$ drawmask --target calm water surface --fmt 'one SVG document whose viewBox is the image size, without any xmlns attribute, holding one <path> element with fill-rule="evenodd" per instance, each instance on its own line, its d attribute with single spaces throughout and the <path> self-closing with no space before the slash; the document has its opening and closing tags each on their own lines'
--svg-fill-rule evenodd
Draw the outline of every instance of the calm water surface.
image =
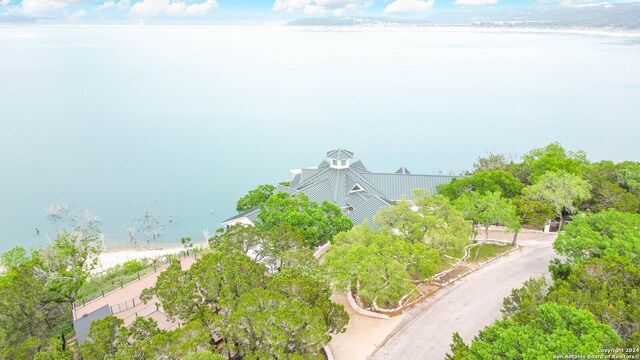
<svg viewBox="0 0 640 360">
<path fill-rule="evenodd" d="M 635 39 L 549 34 L 489 33 L 422 31 L 317 31 L 262 27 L 146 27 L 37 26 L 33 27 L 0 27 L 0 252 L 18 244 L 28 247 L 47 243 L 46 237 L 65 225 L 48 221 L 43 208 L 62 201 L 71 204 L 75 213 L 88 209 L 100 216 L 108 247 L 124 246 L 129 241 L 125 228 L 147 209 L 177 224 L 167 226 L 160 243 L 176 243 L 183 234 L 200 241 L 204 229 L 215 230 L 222 219 L 233 214 L 237 198 L 259 184 L 289 180 L 291 168 L 318 165 L 326 151 L 340 146 L 351 150 L 373 171 L 394 171 L 402 165 L 417 173 L 457 173 L 469 169 L 475 158 L 492 150 L 517 157 L 529 149 L 557 140 L 570 149 L 584 149 L 592 159 L 640 160 L 640 43 Z"/>
</svg>

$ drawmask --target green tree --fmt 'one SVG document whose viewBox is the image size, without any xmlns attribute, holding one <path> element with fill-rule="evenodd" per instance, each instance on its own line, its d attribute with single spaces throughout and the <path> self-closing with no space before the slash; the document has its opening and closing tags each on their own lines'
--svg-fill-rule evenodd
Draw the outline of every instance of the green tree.
<svg viewBox="0 0 640 360">
<path fill-rule="evenodd" d="M 23 261 L 21 256 L 12 256 L 21 252 L 17 249 L 13 249 L 10 256 L 3 256 L 3 263 L 8 265 L 4 272 L 0 273 L 0 359 L 21 359 L 30 358 L 49 342 L 48 337 L 60 323 L 65 321 L 70 312 L 55 306 L 53 302 L 49 301 L 50 295 L 44 283 L 37 275 L 36 267 L 37 259 L 28 258 Z M 8 261 L 9 258 L 22 260 L 17 261 Z"/>
<path fill-rule="evenodd" d="M 362 300 L 375 306 L 396 306 L 403 296 L 415 290 L 411 280 L 427 278 L 435 273 L 440 260 L 437 250 L 429 249 L 424 242 L 410 243 L 385 231 L 377 232 L 366 226 L 356 226 L 352 230 L 337 235 L 335 241 L 336 246 L 326 255 L 323 267 L 331 275 L 335 290 L 341 290 L 349 286 L 355 286 Z"/>
<path fill-rule="evenodd" d="M 412 242 L 421 241 L 441 252 L 446 252 L 450 250 L 457 251 L 461 250 L 469 243 L 473 230 L 464 217 L 463 213 L 457 210 L 446 197 L 439 194 L 431 195 L 426 190 L 414 189 L 414 201 L 401 200 L 398 204 L 389 207 L 378 212 L 374 218 L 375 223 L 388 231 L 396 231 L 406 240 Z"/>
<path fill-rule="evenodd" d="M 256 224 L 260 231 L 266 231 L 276 228 L 286 226 L 303 234 L 306 240 L 308 246 L 313 247 L 323 244 L 330 240 L 338 233 L 350 229 L 353 225 L 350 219 L 335 205 L 326 201 L 320 205 L 310 200 L 307 196 L 302 193 L 292 196 L 286 193 L 276 193 L 270 197 L 266 203 L 261 205 L 261 210 L 258 216 L 260 221 Z"/>
<path fill-rule="evenodd" d="M 625 161 L 625 162 L 619 164 L 616 174 L 616 177 L 620 184 L 630 190 L 636 191 L 640 191 L 640 163 L 638 162 Z"/>
<path fill-rule="evenodd" d="M 275 187 L 271 185 L 266 184 L 260 185 L 255 189 L 251 190 L 237 201 L 236 211 L 243 212 L 248 210 L 254 207 L 259 206 L 265 203 L 272 194 L 274 193 Z"/>
<path fill-rule="evenodd" d="M 0 265 L 6 269 L 14 269 L 19 267 L 29 261 L 29 257 L 26 251 L 23 247 L 17 246 L 4 253 L 0 257 Z"/>
<path fill-rule="evenodd" d="M 596 214 L 580 214 L 574 217 L 573 221 L 567 226 L 564 233 L 559 234 L 554 244 L 554 249 L 561 255 L 566 256 L 568 263 L 579 264 L 591 258 L 597 258 L 607 256 L 618 256 L 640 265 L 640 218 L 640 214 L 634 214 L 624 213 L 613 210 L 607 210 Z"/>
<path fill-rule="evenodd" d="M 83 357 L 88 360 L 96 359 L 102 360 L 116 353 L 121 340 L 118 335 L 118 330 L 124 323 L 123 319 L 111 315 L 101 319 L 93 321 L 90 325 L 87 337 L 80 347 Z"/>
<path fill-rule="evenodd" d="M 291 299 L 302 301 L 308 304 L 312 307 L 318 309 L 322 312 L 326 331 L 328 333 L 341 333 L 346 331 L 346 326 L 349 320 L 348 314 L 345 310 L 343 305 L 335 303 L 330 300 L 332 293 L 329 281 L 325 275 L 318 269 L 311 269 L 303 267 L 296 267 L 294 268 L 284 268 L 270 278 L 267 285 L 267 289 L 284 295 Z"/>
<path fill-rule="evenodd" d="M 318 266 L 318 259 L 314 255 L 314 253 L 311 249 L 304 247 L 298 249 L 290 250 L 284 252 L 281 257 L 280 270 L 286 267 L 299 267 L 314 268 Z"/>
<path fill-rule="evenodd" d="M 459 251 L 469 244 L 470 239 L 473 234 L 473 229 L 465 219 L 464 214 L 460 211 L 445 197 L 437 194 L 431 196 L 426 190 L 414 189 L 415 205 L 418 207 L 417 212 L 420 217 L 420 221 L 423 225 L 424 233 L 423 240 L 432 247 L 441 252 L 446 252 L 450 250 Z"/>
<path fill-rule="evenodd" d="M 397 204 L 381 210 L 374 215 L 374 222 L 382 228 L 391 231 L 395 231 L 404 239 L 412 242 L 423 241 L 426 230 L 421 221 L 420 215 L 416 212 L 417 208 L 414 203 L 403 198 Z"/>
<path fill-rule="evenodd" d="M 0 359 L 21 359 L 37 357 L 41 359 L 55 357 L 63 358 L 68 357 L 69 352 L 62 348 L 49 350 L 53 343 L 70 331 L 71 304 L 76 298 L 79 290 L 85 282 L 95 263 L 95 259 L 99 248 L 97 244 L 98 237 L 89 231 L 89 227 L 78 227 L 77 231 L 70 233 L 63 231 L 52 244 L 43 249 L 35 249 L 28 256 L 24 249 L 17 247 L 0 256 L 0 261 L 4 269 L 0 274 Z"/>
<path fill-rule="evenodd" d="M 592 163 L 584 167 L 583 172 L 583 176 L 591 185 L 591 199 L 582 203 L 581 210 L 592 212 L 598 212 L 608 208 L 613 208 L 620 211 L 637 213 L 640 208 L 640 197 L 631 189 L 626 186 L 626 182 L 619 180 L 621 164 L 617 166 L 612 161 L 603 161 L 596 163 Z"/>
<path fill-rule="evenodd" d="M 568 305 L 587 310 L 594 314 L 597 320 L 609 325 L 630 347 L 638 344 L 635 339 L 640 338 L 640 266 L 619 257 L 604 257 L 592 259 L 574 269 L 566 279 L 557 279 L 548 296 L 548 300 L 563 305 Z"/>
<path fill-rule="evenodd" d="M 78 292 L 89 276 L 91 270 L 95 267 L 100 249 L 100 241 L 98 235 L 73 232 L 62 231 L 51 245 L 42 250 L 37 252 L 36 256 L 40 259 L 37 268 L 40 277 L 44 280 L 47 287 L 56 302 L 67 302 L 71 305 L 77 298 Z"/>
<path fill-rule="evenodd" d="M 213 337 L 207 325 L 198 320 L 189 322 L 178 328 L 168 331 L 159 330 L 154 319 L 137 317 L 130 326 L 123 325 L 123 320 L 113 316 L 109 316 L 103 319 L 92 322 L 87 340 L 80 346 L 81 354 L 84 359 L 142 360 L 151 359 L 165 359 L 178 360 L 190 355 L 205 352 L 205 355 L 215 349 Z M 221 359 L 220 355 L 216 356 L 212 359 Z"/>
<path fill-rule="evenodd" d="M 288 262 L 295 262 L 299 260 L 306 263 L 308 251 L 302 249 L 309 250 L 305 246 L 305 238 L 300 232 L 287 225 L 277 227 L 266 230 L 260 229 L 254 226 L 242 224 L 231 225 L 227 230 L 221 229 L 217 231 L 215 236 L 209 239 L 209 243 L 211 248 L 222 253 L 237 253 L 249 256 L 255 261 L 265 263 L 274 272 L 278 270 L 283 264 L 283 257 L 286 257 Z"/>
<path fill-rule="evenodd" d="M 171 319 L 177 317 L 185 321 L 200 320 L 206 323 L 210 323 L 211 314 L 220 312 L 221 302 L 239 297 L 255 288 L 263 287 L 265 268 L 244 255 L 213 252 L 203 256 L 187 270 L 182 270 L 178 261 L 174 261 L 159 277 L 154 287 L 144 290 L 141 299 L 146 302 L 150 300 L 153 295 L 157 296 L 163 309 Z"/>
<path fill-rule="evenodd" d="M 469 176 L 461 178 L 454 178 L 451 182 L 437 186 L 438 192 L 453 201 L 465 193 L 474 192 L 481 194 L 491 193 L 499 191 L 503 197 L 509 198 L 513 198 L 520 194 L 521 190 L 524 188 L 524 184 L 510 173 L 504 170 L 493 170 L 491 171 L 479 171 Z"/>
<path fill-rule="evenodd" d="M 262 235 L 263 242 L 260 246 L 260 252 L 263 256 L 264 263 L 268 265 L 272 272 L 278 271 L 283 265 L 283 259 L 287 258 L 288 262 L 297 261 L 301 264 L 307 262 L 309 253 L 315 264 L 317 261 L 313 256 L 313 251 L 305 246 L 305 238 L 302 233 L 288 225 L 285 225 L 277 227 L 271 228 Z"/>
<path fill-rule="evenodd" d="M 445 360 L 467 360 L 469 357 L 469 347 L 464 342 L 458 332 L 454 332 L 452 339 L 452 344 L 450 344 L 451 354 L 446 354 Z"/>
<path fill-rule="evenodd" d="M 549 289 L 549 285 L 544 277 L 537 278 L 539 279 L 531 278 L 524 282 L 523 286 L 512 290 L 510 296 L 506 297 L 503 302 L 503 307 L 501 311 L 504 315 L 512 318 L 517 322 L 522 323 L 526 323 L 538 316 L 538 306 L 545 302 Z"/>
<path fill-rule="evenodd" d="M 218 316 L 220 333 L 226 341 L 222 351 L 229 355 L 237 354 L 240 358 L 251 359 L 280 359 L 284 358 L 317 359 L 319 349 L 329 341 L 321 310 L 313 307 L 302 301 L 289 298 L 277 292 L 263 289 L 258 289 L 240 296 L 236 301 L 228 301 L 223 304 L 224 311 Z"/>
<path fill-rule="evenodd" d="M 259 247 L 262 241 L 262 236 L 259 230 L 254 226 L 239 223 L 231 226 L 227 229 L 219 228 L 214 236 L 208 239 L 208 241 L 211 248 L 222 253 L 238 253 L 244 255 L 249 255 L 253 251 L 261 252 L 263 250 Z M 264 257 L 263 253 L 258 253 L 254 259 L 258 261 Z"/>
<path fill-rule="evenodd" d="M 523 174 L 527 177 L 523 181 L 527 181 L 531 184 L 535 184 L 542 176 L 548 172 L 563 172 L 575 175 L 580 176 L 582 172 L 582 167 L 588 163 L 586 155 L 583 151 L 573 152 L 565 150 L 558 142 L 547 145 L 543 148 L 536 148 L 524 155 L 522 165 L 524 169 Z"/>
<path fill-rule="evenodd" d="M 506 159 L 504 155 L 500 154 L 489 153 L 488 157 L 479 157 L 473 165 L 474 169 L 474 172 L 485 171 L 502 170 L 506 169 L 508 165 Z"/>
<path fill-rule="evenodd" d="M 474 192 L 465 194 L 457 199 L 454 204 L 464 215 L 468 219 L 475 225 L 481 225 L 485 230 L 485 241 L 489 236 L 488 230 L 491 225 L 500 224 L 507 226 L 514 234 L 513 242 L 515 246 L 517 239 L 517 235 L 520 230 L 520 219 L 517 214 L 515 206 L 509 200 L 502 197 L 499 192 L 495 192 L 483 194 Z M 483 243 L 480 243 L 475 252 L 474 259 L 476 259 Z"/>
<path fill-rule="evenodd" d="M 557 215 L 560 219 L 559 232 L 563 224 L 563 211 L 573 214 L 577 209 L 577 204 L 581 201 L 589 199 L 591 195 L 590 193 L 591 187 L 589 183 L 578 176 L 564 172 L 548 172 L 541 176 L 537 182 L 533 185 L 527 187 L 522 191 L 526 196 L 534 200 L 545 200 L 553 205 Z"/>
<path fill-rule="evenodd" d="M 527 224 L 538 229 L 542 229 L 546 225 L 547 221 L 556 217 L 556 213 L 554 205 L 545 200 L 533 200 L 524 196 L 513 198 L 512 202 L 516 208 L 516 210 L 523 223 Z"/>
<path fill-rule="evenodd" d="M 557 354 L 589 355 L 598 354 L 599 349 L 616 347 L 621 344 L 620 339 L 610 326 L 598 322 L 590 312 L 556 304 L 546 303 L 538 307 L 538 316 L 525 323 L 520 323 L 508 318 L 498 321 L 481 331 L 471 344 L 469 355 L 469 359 L 494 359 L 498 358 L 519 359 L 536 359 L 549 358 Z"/>
<path fill-rule="evenodd" d="M 120 325 L 117 331 L 116 351 L 112 358 L 119 360 L 143 360 L 155 357 L 150 342 L 154 336 L 161 332 L 158 328 L 156 321 L 152 318 L 136 317 L 134 321 L 128 326 Z M 101 341 L 101 339 L 93 339 L 95 347 L 97 341 Z"/>
<path fill-rule="evenodd" d="M 49 344 L 46 348 L 42 349 L 37 353 L 33 356 L 33 360 L 74 360 L 74 352 L 70 349 L 64 346 L 61 339 L 52 338 Z"/>
<path fill-rule="evenodd" d="M 177 329 L 169 331 L 161 331 L 157 333 L 151 338 L 150 345 L 153 356 L 148 358 L 179 360 L 190 354 L 208 350 L 215 350 L 214 339 L 211 331 L 208 325 L 199 320 L 194 320 L 187 323 Z"/>
</svg>

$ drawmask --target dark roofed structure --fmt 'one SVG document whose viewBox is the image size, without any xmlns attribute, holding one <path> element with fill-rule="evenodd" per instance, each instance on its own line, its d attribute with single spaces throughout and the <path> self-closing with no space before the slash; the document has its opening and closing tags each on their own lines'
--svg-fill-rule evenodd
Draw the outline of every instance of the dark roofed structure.
<svg viewBox="0 0 640 360">
<path fill-rule="evenodd" d="M 279 185 L 275 192 L 285 192 L 292 195 L 303 193 L 311 200 L 320 203 L 326 200 L 339 206 L 356 225 L 368 219 L 370 224 L 375 227 L 371 220 L 378 211 L 392 205 L 403 198 L 413 199 L 413 189 L 425 189 L 431 193 L 435 193 L 437 185 L 450 182 L 456 176 L 428 175 L 412 174 L 403 166 L 394 173 L 375 173 L 368 170 L 360 160 L 352 162 L 353 152 L 342 149 L 338 149 L 327 152 L 327 159 L 322 161 L 317 167 L 292 170 L 294 177 L 288 186 Z M 229 226 L 241 222 L 246 224 L 255 223 L 260 209 L 256 207 L 246 212 L 225 220 L 222 224 Z"/>
<path fill-rule="evenodd" d="M 109 305 L 104 305 L 104 306 L 93 311 L 73 321 L 73 325 L 78 345 L 81 345 L 86 339 L 89 331 L 90 325 L 93 321 L 102 319 L 112 314 L 111 309 Z"/>
</svg>

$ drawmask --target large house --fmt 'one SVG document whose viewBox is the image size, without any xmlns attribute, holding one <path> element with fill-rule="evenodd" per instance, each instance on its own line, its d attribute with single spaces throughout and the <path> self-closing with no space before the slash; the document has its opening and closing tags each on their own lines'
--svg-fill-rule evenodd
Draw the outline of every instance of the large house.
<svg viewBox="0 0 640 360">
<path fill-rule="evenodd" d="M 375 227 L 371 221 L 377 212 L 394 204 L 404 197 L 408 199 L 414 199 L 412 190 L 418 188 L 427 190 L 431 193 L 435 193 L 437 185 L 450 182 L 455 176 L 411 174 L 406 168 L 401 167 L 394 173 L 381 173 L 369 171 L 360 160 L 353 161 L 353 153 L 343 149 L 328 151 L 326 158 L 316 167 L 291 170 L 294 176 L 288 187 L 280 185 L 274 191 L 292 194 L 304 193 L 310 200 L 320 203 L 326 200 L 339 206 L 354 224 L 359 224 L 368 219 L 371 225 Z M 238 223 L 253 224 L 258 220 L 259 207 L 255 207 L 221 222 L 227 227 Z"/>
</svg>

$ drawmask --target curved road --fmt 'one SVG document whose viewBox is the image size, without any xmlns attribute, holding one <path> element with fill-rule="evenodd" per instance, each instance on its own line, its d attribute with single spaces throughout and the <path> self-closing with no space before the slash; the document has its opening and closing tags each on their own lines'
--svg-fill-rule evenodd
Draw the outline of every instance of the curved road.
<svg viewBox="0 0 640 360">
<path fill-rule="evenodd" d="M 484 267 L 460 280 L 449 288 L 440 289 L 432 298 L 406 313 L 404 320 L 375 352 L 368 358 L 377 360 L 386 359 L 409 359 L 442 360 L 449 350 L 453 332 L 457 331 L 467 343 L 483 328 L 501 317 L 500 311 L 504 297 L 508 296 L 513 288 L 520 287 L 523 282 L 530 278 L 548 274 L 548 263 L 556 255 L 551 247 L 556 235 L 546 234 L 537 238 L 521 240 L 522 248 Z"/>
</svg>

